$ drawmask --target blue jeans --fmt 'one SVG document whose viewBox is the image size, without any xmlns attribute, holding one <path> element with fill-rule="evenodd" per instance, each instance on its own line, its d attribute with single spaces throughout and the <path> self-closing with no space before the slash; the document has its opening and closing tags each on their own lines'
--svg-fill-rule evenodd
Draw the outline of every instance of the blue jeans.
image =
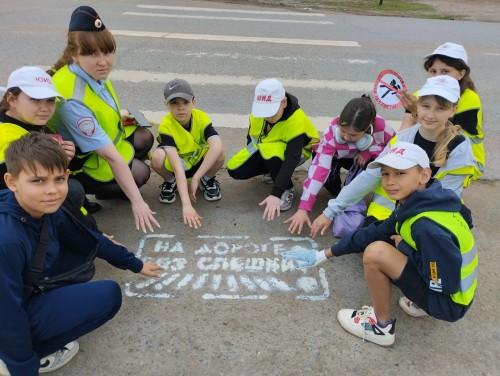
<svg viewBox="0 0 500 376">
<path fill-rule="evenodd" d="M 120 286 L 115 281 L 97 281 L 65 286 L 40 295 L 33 296 L 27 303 L 25 308 L 30 318 L 33 348 L 40 358 L 60 350 L 63 346 L 96 329 L 115 316 L 121 306 L 122 298 Z"/>
</svg>

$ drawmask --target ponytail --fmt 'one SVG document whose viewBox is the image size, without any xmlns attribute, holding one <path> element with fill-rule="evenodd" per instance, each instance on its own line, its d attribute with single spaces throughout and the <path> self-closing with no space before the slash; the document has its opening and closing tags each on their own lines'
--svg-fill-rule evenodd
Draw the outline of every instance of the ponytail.
<svg viewBox="0 0 500 376">
<path fill-rule="evenodd" d="M 432 159 L 433 164 L 437 167 L 441 167 L 445 165 L 449 156 L 449 152 L 448 145 L 454 140 L 456 136 L 461 134 L 462 127 L 455 125 L 450 121 L 448 121 L 445 126 L 445 128 L 440 134 L 437 139 Z"/>
<path fill-rule="evenodd" d="M 357 132 L 367 132 L 370 126 L 374 124 L 376 116 L 376 111 L 374 103 L 368 95 L 364 94 L 359 98 L 352 99 L 346 104 L 339 117 L 339 126 L 350 126 Z"/>
</svg>

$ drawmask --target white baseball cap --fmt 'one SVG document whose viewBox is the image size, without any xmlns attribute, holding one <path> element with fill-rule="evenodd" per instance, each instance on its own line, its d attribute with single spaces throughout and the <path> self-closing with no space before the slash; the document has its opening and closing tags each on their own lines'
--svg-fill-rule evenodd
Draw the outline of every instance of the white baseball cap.
<svg viewBox="0 0 500 376">
<path fill-rule="evenodd" d="M 18 86 L 25 94 L 34 99 L 44 99 L 57 97 L 62 99 L 64 97 L 57 92 L 50 76 L 40 68 L 33 66 L 25 66 L 12 72 L 9 77 L 7 87 L 2 89 L 5 91 Z"/>
<path fill-rule="evenodd" d="M 435 49 L 431 54 L 424 56 L 424 59 L 427 59 L 435 55 L 439 55 L 446 56 L 457 59 L 461 59 L 467 66 L 468 62 L 468 57 L 466 52 L 463 46 L 455 43 L 450 42 L 446 42 Z"/>
<path fill-rule="evenodd" d="M 454 78 L 450 76 L 446 75 L 441 75 L 428 78 L 425 84 L 423 85 L 418 94 L 420 98 L 421 97 L 429 95 L 436 95 L 444 98 L 449 101 L 453 103 L 457 103 L 460 97 L 460 87 L 458 81 Z"/>
<path fill-rule="evenodd" d="M 429 168 L 429 159 L 425 151 L 417 145 L 407 142 L 399 141 L 390 147 L 387 153 L 368 164 L 368 168 L 372 169 L 381 167 L 382 166 L 386 166 L 400 170 L 405 170 L 418 165 L 424 168 Z"/>
<path fill-rule="evenodd" d="M 257 118 L 266 118 L 274 116 L 278 111 L 281 102 L 285 96 L 285 90 L 281 82 L 274 78 L 262 80 L 256 87 L 254 101 L 252 107 L 252 115 Z"/>
</svg>

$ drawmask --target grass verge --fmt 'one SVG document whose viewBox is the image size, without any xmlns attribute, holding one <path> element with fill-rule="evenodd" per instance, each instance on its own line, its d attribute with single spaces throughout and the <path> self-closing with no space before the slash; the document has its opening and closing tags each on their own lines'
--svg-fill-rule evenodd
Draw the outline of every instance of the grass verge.
<svg viewBox="0 0 500 376">
<path fill-rule="evenodd" d="M 293 8 L 308 8 L 318 10 L 328 10 L 354 14 L 369 15 L 391 16 L 421 18 L 434 19 L 456 19 L 456 16 L 444 14 L 438 14 L 433 6 L 410 0 L 384 0 L 381 6 L 379 0 L 316 0 L 312 1 L 298 0 L 225 0 L 226 2 L 235 3 L 251 3 L 271 6 L 275 6 Z"/>
</svg>

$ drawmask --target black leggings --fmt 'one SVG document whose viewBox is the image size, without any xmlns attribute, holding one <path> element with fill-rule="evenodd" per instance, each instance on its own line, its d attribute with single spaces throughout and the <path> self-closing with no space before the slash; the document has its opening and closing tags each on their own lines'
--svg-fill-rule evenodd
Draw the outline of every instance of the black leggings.
<svg viewBox="0 0 500 376">
<path fill-rule="evenodd" d="M 325 189 L 330 193 L 335 196 L 339 194 L 342 188 L 342 183 L 340 175 L 341 168 L 345 168 L 347 171 L 351 168 L 355 161 L 351 158 L 344 158 L 340 159 L 334 158 L 332 161 L 331 170 L 327 179 L 324 184 Z"/>
<path fill-rule="evenodd" d="M 89 213 L 85 216 L 81 210 L 85 199 L 85 193 L 84 189 L 81 184 L 76 179 L 70 178 L 72 179 L 68 179 L 68 193 L 63 205 L 67 211 L 68 211 L 74 216 L 83 224 L 87 227 L 91 229 L 99 232 L 95 218 Z"/>
</svg>

